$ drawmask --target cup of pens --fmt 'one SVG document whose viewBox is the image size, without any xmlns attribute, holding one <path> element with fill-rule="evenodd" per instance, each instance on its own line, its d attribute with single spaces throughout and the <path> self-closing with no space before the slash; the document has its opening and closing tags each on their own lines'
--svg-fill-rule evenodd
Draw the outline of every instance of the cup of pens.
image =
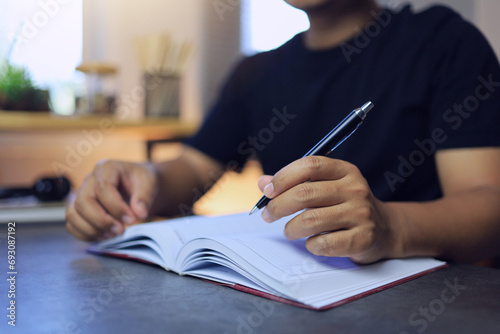
<svg viewBox="0 0 500 334">
<path fill-rule="evenodd" d="M 181 43 L 174 41 L 169 33 L 162 33 L 138 38 L 135 41 L 136 54 L 143 73 L 143 82 L 145 90 L 145 97 L 144 101 L 145 113 L 146 117 L 179 117 L 180 111 L 181 81 L 192 49 L 192 44 L 186 40 Z"/>
<path fill-rule="evenodd" d="M 144 80 L 145 94 L 145 113 L 147 117 L 179 117 L 180 113 L 180 76 L 174 74 L 157 72 L 153 73 L 145 72 L 143 80 Z"/>
</svg>

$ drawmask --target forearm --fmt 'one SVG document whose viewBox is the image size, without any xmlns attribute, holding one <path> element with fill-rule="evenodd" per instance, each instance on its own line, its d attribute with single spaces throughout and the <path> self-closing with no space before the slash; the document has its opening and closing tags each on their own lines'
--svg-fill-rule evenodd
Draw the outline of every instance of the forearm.
<svg viewBox="0 0 500 334">
<path fill-rule="evenodd" d="M 387 203 L 387 207 L 391 213 L 391 223 L 395 237 L 395 245 L 392 257 L 426 256 L 441 257 L 454 260 L 471 262 L 494 256 L 500 255 L 500 189 L 479 187 L 465 192 L 450 195 L 438 200 L 424 203 L 395 202 Z"/>
<path fill-rule="evenodd" d="M 153 204 L 151 211 L 151 215 L 166 216 L 176 216 L 189 214 L 192 206 L 218 179 L 222 175 L 224 171 L 221 165 L 210 159 L 198 152 L 188 148 L 181 156 L 174 160 L 154 164 L 157 173 L 158 185 L 158 193 Z"/>
</svg>

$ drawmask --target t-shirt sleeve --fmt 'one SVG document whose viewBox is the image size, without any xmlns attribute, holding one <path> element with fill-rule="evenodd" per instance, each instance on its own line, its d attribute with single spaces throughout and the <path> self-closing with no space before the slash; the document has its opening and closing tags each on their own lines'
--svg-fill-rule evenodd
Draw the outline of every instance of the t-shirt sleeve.
<svg viewBox="0 0 500 334">
<path fill-rule="evenodd" d="M 223 86 L 220 94 L 216 102 L 211 109 L 197 134 L 185 141 L 186 144 L 204 153 L 218 161 L 226 167 L 226 169 L 239 170 L 246 161 L 248 157 L 239 152 L 239 143 L 244 142 L 248 132 L 247 128 L 248 124 L 248 111 L 244 101 L 244 97 L 246 92 L 249 73 L 247 67 L 248 57 L 238 63 Z"/>
<path fill-rule="evenodd" d="M 493 50 L 481 32 L 470 24 L 466 22 L 457 15 L 440 29 L 436 34 L 436 38 L 430 44 L 431 50 L 442 50 L 431 60 L 432 66 L 433 80 L 431 90 L 429 133 L 441 133 L 436 143 L 438 149 L 500 146 L 500 66 Z"/>
</svg>

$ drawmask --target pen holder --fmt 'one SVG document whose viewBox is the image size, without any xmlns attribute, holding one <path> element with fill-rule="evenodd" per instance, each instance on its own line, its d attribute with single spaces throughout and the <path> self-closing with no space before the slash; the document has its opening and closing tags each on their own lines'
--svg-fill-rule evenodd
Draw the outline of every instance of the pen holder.
<svg viewBox="0 0 500 334">
<path fill-rule="evenodd" d="M 180 76 L 173 74 L 151 73 L 145 73 L 144 77 L 145 91 L 145 115 L 149 117 L 179 117 L 180 113 Z"/>
</svg>

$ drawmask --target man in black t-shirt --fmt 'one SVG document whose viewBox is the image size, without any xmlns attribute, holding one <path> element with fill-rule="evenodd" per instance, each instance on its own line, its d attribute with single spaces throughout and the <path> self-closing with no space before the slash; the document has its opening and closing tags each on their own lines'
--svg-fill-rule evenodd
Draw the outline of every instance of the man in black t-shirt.
<svg viewBox="0 0 500 334">
<path fill-rule="evenodd" d="M 408 6 L 397 12 L 380 9 L 373 0 L 286 0 L 289 4 L 305 11 L 310 19 L 310 30 L 298 35 L 278 49 L 247 58 L 239 63 L 225 85 L 216 104 L 198 134 L 189 140 L 182 155 L 177 160 L 155 164 L 134 164 L 122 162 L 107 162 L 96 167 L 67 211 L 68 230 L 77 237 L 86 240 L 102 239 L 121 233 L 124 227 L 150 215 L 171 215 L 192 204 L 192 189 L 204 189 L 222 170 L 239 168 L 249 159 L 259 159 L 266 174 L 259 181 L 259 188 L 272 200 L 262 212 L 263 218 L 269 222 L 305 209 L 287 224 L 285 234 L 290 239 L 307 238 L 306 246 L 315 255 L 346 256 L 362 264 L 385 258 L 420 256 L 437 256 L 459 260 L 472 261 L 500 254 L 500 116 L 500 68 L 494 53 L 480 32 L 449 9 L 439 6 L 415 15 Z M 299 158 L 352 110 L 369 100 L 376 104 L 362 127 L 328 157 Z M 128 194 L 122 197 L 118 189 L 124 189 Z"/>
</svg>

